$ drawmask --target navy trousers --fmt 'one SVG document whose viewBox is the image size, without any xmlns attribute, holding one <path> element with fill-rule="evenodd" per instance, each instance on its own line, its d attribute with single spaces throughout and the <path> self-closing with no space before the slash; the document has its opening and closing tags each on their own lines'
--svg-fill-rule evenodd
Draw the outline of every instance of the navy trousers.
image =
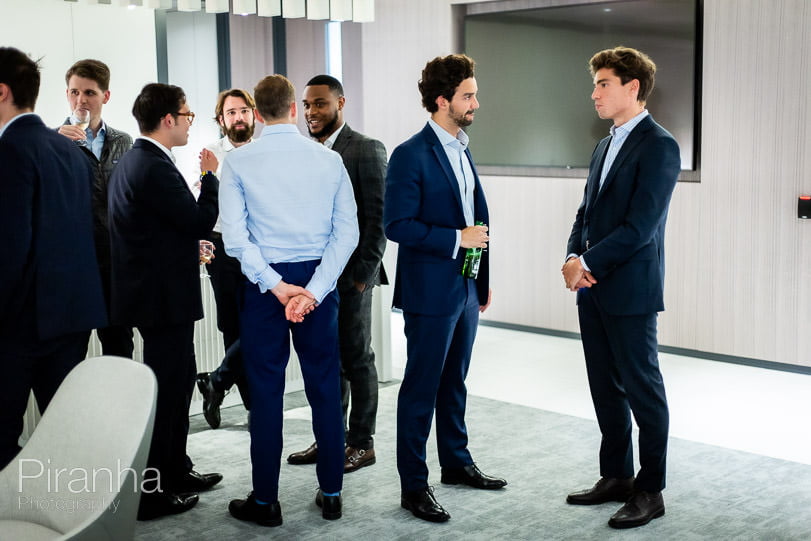
<svg viewBox="0 0 811 541">
<path fill-rule="evenodd" d="M 186 454 L 186 448 L 189 426 L 189 408 L 195 383 L 196 361 L 194 350 L 194 320 L 182 324 L 138 328 L 143 340 L 143 362 L 152 369 L 156 377 L 158 390 L 155 419 L 150 450 L 147 462 L 148 467 L 155 468 L 161 473 L 160 485 L 163 490 L 176 490 L 184 474 L 192 468 L 191 462 Z"/>
<path fill-rule="evenodd" d="M 631 478 L 634 473 L 632 437 L 632 412 L 639 428 L 640 470 L 635 480 L 634 489 L 655 492 L 665 488 L 666 458 L 669 422 L 669 414 L 664 385 L 658 362 L 657 331 L 657 313 L 629 316 L 615 316 L 607 314 L 587 288 L 579 293 L 578 304 L 579 318 L 590 389 L 602 437 L 600 452 L 600 475 L 611 478 Z"/>
<path fill-rule="evenodd" d="M 426 464 L 426 443 L 430 433 L 434 411 L 436 415 L 436 433 L 440 466 L 444 468 L 457 468 L 472 464 L 473 460 L 467 448 L 468 438 L 464 419 L 467 393 L 464 381 L 467 374 L 479 319 L 479 301 L 473 280 L 468 280 L 467 297 L 449 316 L 430 316 L 404 312 L 404 329 L 407 340 L 407 364 L 398 397 L 397 410 L 397 464 L 403 492 L 419 491 L 428 486 L 428 468 Z"/>
<path fill-rule="evenodd" d="M 260 293 L 259 287 L 246 281 L 243 306 L 240 316 L 242 350 L 251 398 L 251 419 L 250 423 L 253 490 L 256 498 L 271 503 L 278 500 L 278 486 L 282 449 L 283 401 L 286 368 L 289 358 L 291 337 L 300 362 L 307 398 L 312 410 L 313 431 L 319 448 L 316 472 L 320 488 L 327 493 L 339 492 L 342 488 L 344 456 L 344 435 L 341 404 L 340 369 L 337 322 L 338 294 L 334 290 L 300 323 L 291 323 L 285 319 L 284 307 L 271 292 Z M 320 261 L 271 264 L 287 283 L 305 286 Z"/>
</svg>

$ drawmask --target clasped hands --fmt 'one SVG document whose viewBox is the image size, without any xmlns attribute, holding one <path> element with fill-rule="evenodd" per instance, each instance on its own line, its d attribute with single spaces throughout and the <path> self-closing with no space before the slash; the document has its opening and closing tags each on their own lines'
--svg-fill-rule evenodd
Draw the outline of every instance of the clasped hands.
<svg viewBox="0 0 811 541">
<path fill-rule="evenodd" d="M 299 323 L 304 320 L 304 316 L 313 311 L 317 307 L 314 295 L 304 288 L 281 281 L 275 287 L 270 290 L 285 308 L 285 316 L 288 321 L 295 323 Z"/>
<path fill-rule="evenodd" d="M 590 272 L 586 271 L 582 265 L 578 257 L 570 257 L 564 264 L 561 270 L 564 278 L 565 287 L 571 291 L 576 291 L 581 288 L 589 288 L 598 282 Z"/>
</svg>

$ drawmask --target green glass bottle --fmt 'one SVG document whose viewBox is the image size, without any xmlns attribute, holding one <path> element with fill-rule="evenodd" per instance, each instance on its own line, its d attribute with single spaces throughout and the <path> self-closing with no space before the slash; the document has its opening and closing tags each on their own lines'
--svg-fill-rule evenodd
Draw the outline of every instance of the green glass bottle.
<svg viewBox="0 0 811 541">
<path fill-rule="evenodd" d="M 470 278 L 474 279 L 477 278 L 483 250 L 482 248 L 468 248 L 466 251 L 461 273 L 466 278 Z M 486 224 L 480 221 L 476 221 L 475 225 L 481 226 Z"/>
</svg>

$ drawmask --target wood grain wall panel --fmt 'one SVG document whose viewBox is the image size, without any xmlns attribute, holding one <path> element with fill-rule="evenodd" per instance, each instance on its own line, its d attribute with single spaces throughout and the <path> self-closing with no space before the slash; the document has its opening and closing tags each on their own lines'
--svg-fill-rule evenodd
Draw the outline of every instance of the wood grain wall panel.
<svg viewBox="0 0 811 541">
<path fill-rule="evenodd" d="M 799 193 L 811 193 L 811 140 L 808 127 L 811 117 L 808 102 L 811 44 L 806 32 L 811 26 L 811 3 L 806 0 L 704 0 L 701 183 L 679 183 L 673 197 L 667 230 L 666 309 L 659 318 L 660 342 L 664 345 L 811 367 L 811 223 L 796 218 L 796 198 Z M 483 180 L 491 211 L 494 302 L 484 319 L 566 331 L 579 331 L 573 295 L 564 290 L 559 271 L 574 214 L 582 196 L 583 179 L 487 177 Z M 366 130 L 380 137 L 390 150 L 420 128 L 428 116 L 421 107 L 415 83 L 427 59 L 451 52 L 451 4 L 466 3 L 452 0 L 377 1 L 377 22 L 363 27 Z M 482 107 L 499 106 L 481 95 Z M 470 145 L 475 159 L 476 140 Z"/>
</svg>

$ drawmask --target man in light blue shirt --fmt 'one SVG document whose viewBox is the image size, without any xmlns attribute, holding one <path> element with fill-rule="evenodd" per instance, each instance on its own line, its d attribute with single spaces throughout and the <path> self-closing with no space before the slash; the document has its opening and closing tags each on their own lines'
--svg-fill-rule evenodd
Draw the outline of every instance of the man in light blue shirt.
<svg viewBox="0 0 811 541">
<path fill-rule="evenodd" d="M 280 74 L 261 79 L 254 91 L 257 119 L 266 125 L 258 141 L 230 152 L 224 161 L 219 195 L 223 240 L 227 254 L 238 258 L 246 280 L 240 317 L 243 358 L 252 401 L 250 426 L 253 491 L 245 500 L 233 500 L 228 509 L 235 518 L 273 527 L 283 523 L 278 498 L 278 484 L 282 446 L 282 419 L 285 370 L 289 357 L 290 334 L 299 358 L 307 395 L 312 408 L 313 430 L 319 450 L 317 475 L 320 487 L 315 498 L 325 519 L 340 519 L 344 453 L 344 438 L 340 390 L 340 363 L 337 326 L 338 296 L 334 286 L 359 240 L 356 205 L 352 187 L 340 155 L 301 135 L 296 128 L 297 111 L 293 84 Z"/>
</svg>

